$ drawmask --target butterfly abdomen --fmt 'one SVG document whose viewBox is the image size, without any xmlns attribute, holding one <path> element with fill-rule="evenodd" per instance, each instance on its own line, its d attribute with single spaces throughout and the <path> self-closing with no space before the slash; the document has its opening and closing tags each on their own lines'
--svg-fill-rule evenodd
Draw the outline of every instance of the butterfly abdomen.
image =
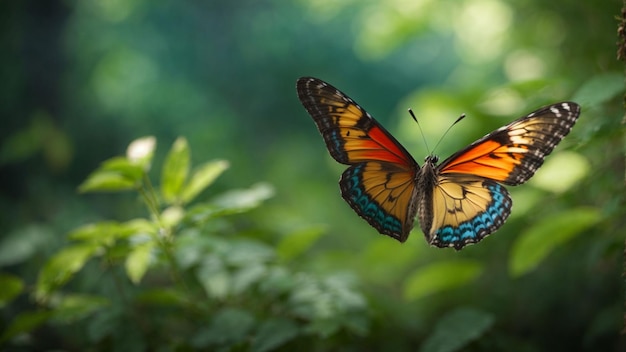
<svg viewBox="0 0 626 352">
<path fill-rule="evenodd" d="M 416 181 L 416 189 L 418 190 L 417 199 L 417 211 L 420 227 L 425 236 L 427 241 L 431 243 L 431 238 L 430 234 L 433 223 L 433 213 L 436 209 L 433 209 L 433 192 L 437 184 L 437 180 L 436 165 L 430 160 L 434 160 L 432 156 L 429 156 L 426 160 L 417 177 Z"/>
</svg>

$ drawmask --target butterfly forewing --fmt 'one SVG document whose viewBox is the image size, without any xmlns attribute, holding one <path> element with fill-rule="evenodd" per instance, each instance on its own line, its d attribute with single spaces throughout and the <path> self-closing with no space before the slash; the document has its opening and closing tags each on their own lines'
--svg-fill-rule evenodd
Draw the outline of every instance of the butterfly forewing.
<svg viewBox="0 0 626 352">
<path fill-rule="evenodd" d="M 412 227 L 416 210 L 413 199 L 415 190 L 414 176 L 419 167 L 410 154 L 377 121 L 350 98 L 332 86 L 318 79 L 305 77 L 298 80 L 296 86 L 299 99 L 312 117 L 325 141 L 331 156 L 340 163 L 353 165 L 343 173 L 340 183 L 342 195 L 355 212 L 381 233 L 391 236 L 401 241 L 405 241 Z"/>
<path fill-rule="evenodd" d="M 405 148 L 370 115 L 349 97 L 327 83 L 315 78 L 304 77 L 297 81 L 297 90 L 298 96 L 303 105 L 312 117 L 324 139 L 331 156 L 340 163 L 349 164 L 372 160 L 385 161 L 412 168 L 417 164 Z"/>
<path fill-rule="evenodd" d="M 525 182 L 533 176 L 536 171 L 542 164 L 545 158 L 570 131 L 580 113 L 580 106 L 571 102 L 562 102 L 542 108 L 507 125 L 489 134 L 442 162 L 439 168 L 441 174 L 451 174 L 455 173 L 476 175 L 511 185 L 517 185 Z"/>
</svg>

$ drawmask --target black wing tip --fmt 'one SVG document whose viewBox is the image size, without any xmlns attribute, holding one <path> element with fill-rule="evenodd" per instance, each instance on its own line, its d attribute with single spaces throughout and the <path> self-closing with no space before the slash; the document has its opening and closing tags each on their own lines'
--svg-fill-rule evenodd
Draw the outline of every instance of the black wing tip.
<svg viewBox="0 0 626 352">
<path fill-rule="evenodd" d="M 550 110 L 552 108 L 562 109 L 568 111 L 573 118 L 576 119 L 578 118 L 581 112 L 582 108 L 578 103 L 571 101 L 563 101 L 559 102 L 550 104 L 538 109 L 534 112 L 528 115 L 531 116 L 535 115 L 539 112 Z"/>
<path fill-rule="evenodd" d="M 296 88 L 298 92 L 306 90 L 307 85 L 312 81 L 312 78 L 310 77 L 301 77 L 297 79 L 296 84 Z"/>
<path fill-rule="evenodd" d="M 298 78 L 296 81 L 296 85 L 297 87 L 303 85 L 307 84 L 309 82 L 314 80 L 314 78 L 306 76 L 305 76 Z"/>
<path fill-rule="evenodd" d="M 297 79 L 296 84 L 296 90 L 299 98 L 302 102 L 313 92 L 317 90 L 324 90 L 333 89 L 338 92 L 338 90 L 328 83 L 320 79 L 313 77 L 308 76 L 304 76 Z"/>
<path fill-rule="evenodd" d="M 552 106 L 559 105 L 563 108 L 569 111 L 577 116 L 580 114 L 581 108 L 582 110 L 581 105 L 575 102 L 571 101 L 563 101 L 563 102 L 552 104 Z"/>
<path fill-rule="evenodd" d="M 329 84 L 320 79 L 310 76 L 305 76 L 298 78 L 296 81 L 296 88 L 303 87 L 310 85 L 311 83 L 316 84 L 320 84 L 327 85 Z"/>
</svg>

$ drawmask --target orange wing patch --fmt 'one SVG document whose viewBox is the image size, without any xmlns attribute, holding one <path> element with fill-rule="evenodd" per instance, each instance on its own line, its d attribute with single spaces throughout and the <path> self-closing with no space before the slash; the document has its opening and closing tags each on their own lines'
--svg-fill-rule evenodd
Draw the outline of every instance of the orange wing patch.
<svg viewBox="0 0 626 352">
<path fill-rule="evenodd" d="M 448 163 L 441 173 L 446 174 L 456 173 L 477 175 L 499 181 L 505 181 L 517 165 L 521 164 L 521 160 L 524 154 L 528 152 L 528 147 L 523 145 L 518 145 L 508 146 L 492 140 L 488 140 L 466 151 Z"/>
<path fill-rule="evenodd" d="M 351 99 L 333 87 L 324 82 L 310 78 L 303 78 L 297 82 L 298 95 L 303 105 L 312 117 L 324 139 L 331 156 L 340 163 L 347 164 L 353 164 L 370 161 L 382 161 L 401 164 L 410 167 L 417 164 L 406 150 L 366 112 Z"/>
<path fill-rule="evenodd" d="M 545 156 L 549 155 L 556 146 L 570 131 L 580 113 L 580 106 L 574 103 L 564 102 L 545 107 L 519 119 L 489 134 L 442 162 L 439 168 L 440 174 L 469 174 L 483 177 L 510 185 L 517 185 L 527 181 L 543 163 Z"/>
<path fill-rule="evenodd" d="M 377 126 L 372 126 L 367 132 L 354 128 L 340 128 L 340 133 L 344 140 L 344 148 L 349 158 L 349 162 L 354 163 L 369 161 L 384 161 L 392 163 L 396 163 L 406 165 L 412 165 L 410 161 L 401 149 L 397 147 L 397 142 L 390 140 L 382 130 Z"/>
</svg>

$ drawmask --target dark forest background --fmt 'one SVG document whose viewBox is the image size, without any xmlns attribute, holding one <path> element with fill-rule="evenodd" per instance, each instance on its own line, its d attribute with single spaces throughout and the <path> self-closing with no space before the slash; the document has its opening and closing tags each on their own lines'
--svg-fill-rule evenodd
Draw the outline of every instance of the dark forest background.
<svg viewBox="0 0 626 352">
<path fill-rule="evenodd" d="M 0 295 L 0 345 L 3 350 L 211 350 L 234 351 L 304 350 L 471 351 L 622 351 L 626 346 L 620 338 L 624 317 L 623 264 L 625 222 L 624 187 L 624 66 L 615 56 L 621 3 L 614 1 L 535 0 L 351 1 L 307 0 L 294 1 L 158 0 L 59 1 L 0 1 Z M 393 133 L 420 162 L 429 152 L 406 108 L 413 108 L 431 148 L 460 113 L 467 114 L 434 151 L 443 158 L 491 131 L 543 105 L 571 99 L 583 107 L 578 123 L 528 184 L 510 189 L 514 203 L 511 217 L 497 233 L 461 251 L 429 247 L 418 228 L 404 245 L 377 233 L 340 198 L 337 180 L 345 167 L 331 159 L 313 123 L 296 97 L 295 80 L 303 75 L 321 78 L 347 93 Z"/>
</svg>

